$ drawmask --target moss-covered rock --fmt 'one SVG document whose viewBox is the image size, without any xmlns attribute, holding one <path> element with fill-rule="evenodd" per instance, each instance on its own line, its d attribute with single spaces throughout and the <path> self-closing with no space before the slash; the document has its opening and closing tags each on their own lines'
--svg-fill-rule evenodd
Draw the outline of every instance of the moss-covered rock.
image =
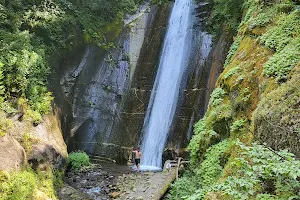
<svg viewBox="0 0 300 200">
<path fill-rule="evenodd" d="M 295 157 L 299 158 L 300 151 L 299 146 L 300 137 L 299 133 L 300 121 L 299 107 L 300 91 L 299 34 L 299 10 L 295 1 L 282 1 L 266 5 L 261 2 L 246 0 L 244 4 L 245 12 L 236 37 L 228 55 L 224 70 L 218 80 L 205 116 L 195 127 L 195 134 L 190 144 L 192 164 L 191 171 L 201 171 L 200 175 L 187 173 L 182 180 L 179 180 L 178 185 L 184 185 L 191 184 L 180 191 L 176 190 L 176 185 L 171 189 L 171 193 L 181 197 L 193 199 L 278 199 L 299 198 L 299 161 Z M 220 149 L 219 154 L 212 154 L 212 150 L 222 144 L 225 138 L 233 143 L 230 149 Z M 204 175 L 214 171 L 208 171 L 212 165 L 217 175 L 210 175 L 208 179 L 203 179 Z M 281 149 L 286 149 L 294 154 L 287 153 Z M 261 145 L 252 143 L 257 140 Z"/>
</svg>

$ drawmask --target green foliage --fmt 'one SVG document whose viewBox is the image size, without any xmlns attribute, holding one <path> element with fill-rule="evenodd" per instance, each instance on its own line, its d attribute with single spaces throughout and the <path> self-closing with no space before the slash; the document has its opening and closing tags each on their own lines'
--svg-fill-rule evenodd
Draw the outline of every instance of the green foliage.
<svg viewBox="0 0 300 200">
<path fill-rule="evenodd" d="M 281 134 L 285 137 L 287 137 L 286 133 L 291 132 L 294 136 L 293 132 L 296 132 L 297 128 L 299 128 L 299 124 L 297 121 L 299 118 L 299 113 L 298 104 L 300 97 L 300 65 L 292 70 L 293 76 L 286 82 L 279 85 L 279 87 L 273 90 L 266 95 L 259 103 L 255 111 L 252 116 L 252 121 L 258 124 L 262 124 L 263 130 L 266 129 L 268 133 L 270 131 L 267 127 L 271 127 L 275 128 L 279 126 L 283 128 L 276 131 L 276 134 Z M 294 146 L 298 146 L 298 141 L 296 140 L 290 143 L 291 147 Z"/>
<path fill-rule="evenodd" d="M 294 158 L 294 155 L 285 151 L 280 151 L 276 153 L 261 145 L 255 144 L 249 147 L 239 142 L 238 145 L 242 150 L 242 157 L 237 158 L 230 164 L 232 168 L 237 170 L 236 176 L 229 176 L 223 183 L 215 185 L 212 191 L 222 191 L 226 194 L 229 195 L 235 199 L 248 199 L 257 197 L 257 199 L 261 199 L 266 198 L 266 193 L 273 194 L 279 199 L 291 199 L 300 197 L 300 183 L 297 179 L 300 175 L 300 162 Z"/>
<path fill-rule="evenodd" d="M 249 88 L 246 88 L 242 89 L 239 93 L 238 97 L 235 98 L 233 108 L 234 106 L 234 110 L 245 110 L 249 104 L 250 100 L 251 101 L 250 97 L 251 99 L 251 90 Z"/>
<path fill-rule="evenodd" d="M 186 172 L 180 180 L 171 185 L 170 195 L 169 199 L 202 199 L 208 190 L 222 174 L 222 170 L 224 166 L 224 162 L 226 162 L 227 152 L 230 148 L 231 144 L 228 139 L 210 147 L 207 151 L 205 155 L 205 159 L 200 165 L 196 166 L 191 166 L 191 170 Z"/>
<path fill-rule="evenodd" d="M 195 125 L 195 133 L 189 144 L 188 149 L 190 150 L 191 164 L 193 166 L 197 166 L 201 159 L 200 159 L 204 154 L 208 148 L 213 142 L 218 141 L 219 137 L 219 136 L 215 131 L 206 128 L 206 120 L 205 118 L 201 120 Z"/>
<path fill-rule="evenodd" d="M 281 51 L 275 54 L 265 63 L 264 68 L 264 74 L 268 76 L 272 76 L 276 77 L 276 81 L 279 82 L 286 81 L 288 77 L 289 72 L 293 69 L 300 60 L 300 38 L 294 40 L 283 48 Z"/>
<path fill-rule="evenodd" d="M 292 12 L 289 14 L 282 14 L 279 18 L 276 25 L 271 28 L 264 34 L 260 37 L 260 41 L 265 45 L 271 49 L 272 49 L 278 52 L 280 51 L 295 38 L 300 36 L 300 11 L 296 10 Z"/>
<path fill-rule="evenodd" d="M 212 93 L 210 96 L 209 105 L 214 106 L 220 105 L 220 104 L 223 100 L 224 94 L 225 96 L 225 91 L 221 88 L 216 88 Z"/>
<path fill-rule="evenodd" d="M 269 48 L 275 51 L 275 53 L 264 66 L 264 75 L 271 76 L 275 77 L 277 82 L 283 82 L 287 80 L 287 76 L 292 68 L 300 61 L 300 38 L 300 10 L 296 9 L 289 13 L 282 13 L 277 20 L 275 25 L 271 26 L 260 38 L 261 43 L 265 45 Z"/>
<path fill-rule="evenodd" d="M 57 200 L 55 188 L 61 184 L 64 172 L 62 171 L 53 170 L 49 169 L 45 171 L 35 171 L 28 167 L 28 168 L 21 171 L 10 172 L 10 173 L 4 171 L 0 171 L 0 200 L 21 200 L 19 199 L 29 200 L 50 199 Z M 38 191 L 42 192 L 45 196 L 40 197 Z"/>
<path fill-rule="evenodd" d="M 244 10 L 246 11 L 245 15 L 242 20 L 239 27 L 240 29 L 243 25 L 247 24 L 248 21 L 253 18 L 254 15 L 255 17 L 254 13 L 258 10 L 259 6 L 259 2 L 257 1 L 249 0 L 245 0 L 244 4 L 243 5 Z"/>
<path fill-rule="evenodd" d="M 13 125 L 11 121 L 12 120 L 7 119 L 1 112 L 0 115 L 0 137 L 2 137 L 6 135 L 6 131 L 13 126 Z"/>
<path fill-rule="evenodd" d="M 243 132 L 246 125 L 247 120 L 243 119 L 238 120 L 234 121 L 230 128 L 231 133 L 235 135 Z"/>
<path fill-rule="evenodd" d="M 274 18 L 275 17 L 277 16 L 279 12 L 279 8 L 276 6 L 269 6 L 268 8 L 264 9 L 261 8 L 259 9 L 258 10 L 259 13 L 256 15 L 249 15 L 251 16 L 248 22 L 252 28 L 258 27 L 262 27 L 266 25 L 271 22 Z"/>
<path fill-rule="evenodd" d="M 4 64 L 0 62 L 0 105 L 2 104 L 4 100 L 3 96 L 5 93 L 5 87 L 3 85 L 3 81 L 4 77 L 3 73 L 4 69 L 3 71 Z"/>
<path fill-rule="evenodd" d="M 170 2 L 170 0 L 151 0 L 151 2 L 150 0 L 151 4 L 158 5 L 162 5 L 168 2 Z"/>
<path fill-rule="evenodd" d="M 213 6 L 211 13 L 211 15 L 206 22 L 205 26 L 206 30 L 216 36 L 220 30 L 220 26 L 224 25 L 225 32 L 226 31 L 230 31 L 234 32 L 237 30 L 241 17 L 242 11 L 242 7 L 244 0 L 212 0 L 211 2 Z"/>
<path fill-rule="evenodd" d="M 45 81 L 49 70 L 45 63 L 45 53 L 42 45 L 36 49 L 31 43 L 32 35 L 27 31 L 11 33 L 0 30 L 1 34 L 0 39 L 1 50 L 0 61 L 3 67 L 0 68 L 0 71 L 2 75 L 0 83 L 2 91 L 1 94 L 3 100 L 9 100 L 22 97 L 29 99 L 29 104 L 33 110 L 41 114 L 46 114 L 50 110 L 52 98 L 46 88 Z M 39 90 L 34 93 L 37 87 Z"/>
<path fill-rule="evenodd" d="M 18 172 L 14 173 L 10 176 L 9 177 L 7 181 L 1 182 L 0 189 L 1 193 L 0 194 L 1 199 L 6 200 L 19 200 L 21 199 L 28 200 L 32 199 L 34 193 L 37 186 L 36 185 L 36 179 L 35 174 L 31 171 L 21 171 L 23 172 Z"/>
<path fill-rule="evenodd" d="M 221 163 L 221 159 L 231 147 L 229 140 L 225 140 L 223 141 L 210 147 L 207 151 L 205 155 L 205 160 L 201 163 L 200 167 L 196 172 L 199 177 L 200 175 L 201 184 L 203 188 L 209 187 L 210 186 L 218 180 L 222 172 L 223 166 L 224 168 L 224 162 L 222 167 Z"/>
<path fill-rule="evenodd" d="M 196 125 L 195 123 L 194 130 L 194 134 L 192 138 L 188 147 L 189 151 L 190 149 L 190 154 L 192 161 L 197 160 L 198 158 L 199 149 L 200 145 L 200 140 L 201 140 L 203 136 L 202 136 L 205 130 L 205 123 L 204 119 L 201 119 Z"/>
<path fill-rule="evenodd" d="M 28 156 L 29 155 L 30 155 L 32 148 L 34 144 L 38 143 L 38 140 L 35 138 L 29 133 L 24 133 L 21 140 L 21 144 Z"/>
<path fill-rule="evenodd" d="M 84 167 L 90 166 L 89 157 L 85 152 L 81 151 L 76 151 L 78 152 L 73 152 L 69 154 L 69 162 L 72 170 L 79 170 Z"/>
<path fill-rule="evenodd" d="M 206 117 L 207 118 L 206 122 L 207 126 L 211 127 L 213 130 L 218 131 L 214 128 L 219 127 L 219 131 L 220 129 L 224 130 L 221 132 L 225 132 L 227 131 L 226 129 L 227 123 L 230 123 L 232 118 L 233 112 L 232 106 L 231 106 L 228 101 L 227 103 L 223 103 L 210 110 L 207 112 Z"/>
<path fill-rule="evenodd" d="M 241 68 L 240 66 L 236 66 L 236 67 L 231 68 L 223 77 L 226 79 L 230 78 L 231 76 L 236 74 Z"/>
<path fill-rule="evenodd" d="M 227 57 L 225 61 L 224 66 L 225 67 L 229 64 L 232 58 L 236 52 L 239 46 L 242 39 L 243 38 L 239 36 L 237 37 L 236 37 L 232 45 L 231 46 L 227 55 Z"/>
<path fill-rule="evenodd" d="M 255 143 L 251 146 L 247 146 L 240 142 L 236 142 L 236 146 L 240 148 L 241 155 L 228 163 L 227 168 L 231 168 L 232 174 L 218 184 L 219 177 L 223 174 L 224 158 L 227 163 L 226 159 L 229 149 L 234 145 L 227 140 L 211 147 L 207 152 L 205 156 L 206 159 L 201 163 L 200 167 L 196 170 L 198 174 L 187 173 L 182 180 L 172 185 L 171 189 L 172 199 L 204 199 L 208 192 L 221 192 L 225 199 L 235 199 L 239 200 L 254 199 L 298 199 L 300 196 L 300 183 L 298 179 L 300 176 L 300 161 L 296 160 L 293 154 L 283 151 L 276 152 Z M 191 185 L 188 184 L 190 179 Z"/>
<path fill-rule="evenodd" d="M 49 62 L 50 55 L 59 55 L 84 42 L 96 43 L 106 49 L 112 47 L 116 36 L 120 33 L 122 26 L 122 18 L 125 13 L 133 12 L 142 1 L 140 0 L 92 0 L 82 1 L 76 0 L 72 1 L 66 0 L 62 1 L 56 0 L 28 1 L 11 0 L 0 3 L 0 104 L 1 110 L 9 104 L 15 109 L 19 109 L 25 112 L 25 118 L 31 118 L 36 125 L 42 121 L 42 115 L 48 113 L 51 109 L 51 103 L 53 99 L 47 88 L 47 77 L 50 73 Z M 21 106 L 14 103 L 23 98 Z M 1 105 L 5 103 L 6 106 Z"/>
<path fill-rule="evenodd" d="M 186 171 L 180 179 L 171 185 L 169 194 L 167 195 L 167 199 L 172 200 L 185 199 L 195 192 L 199 187 L 201 187 L 199 179 L 199 175 L 198 177 L 194 172 L 190 171 Z"/>
</svg>

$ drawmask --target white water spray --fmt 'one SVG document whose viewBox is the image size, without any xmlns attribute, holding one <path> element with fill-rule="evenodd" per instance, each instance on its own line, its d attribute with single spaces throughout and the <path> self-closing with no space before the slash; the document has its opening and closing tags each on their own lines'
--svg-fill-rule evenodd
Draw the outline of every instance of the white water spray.
<svg viewBox="0 0 300 200">
<path fill-rule="evenodd" d="M 169 131 L 173 121 L 177 105 L 181 81 L 188 64 L 187 59 L 191 40 L 190 36 L 191 28 L 191 24 L 190 20 L 192 12 L 192 0 L 176 0 L 172 11 L 161 57 L 158 71 L 153 89 L 144 124 L 144 137 L 142 143 L 142 151 L 143 155 L 141 165 L 142 163 L 141 169 L 153 169 L 162 167 L 162 155 Z"/>
</svg>

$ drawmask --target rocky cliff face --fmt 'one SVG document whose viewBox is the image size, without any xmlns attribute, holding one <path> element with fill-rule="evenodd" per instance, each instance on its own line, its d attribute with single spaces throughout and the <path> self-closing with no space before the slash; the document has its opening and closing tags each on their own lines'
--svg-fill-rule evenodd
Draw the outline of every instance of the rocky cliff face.
<svg viewBox="0 0 300 200">
<path fill-rule="evenodd" d="M 193 133 L 193 125 L 203 117 L 207 109 L 209 97 L 215 87 L 215 84 L 219 76 L 223 70 L 223 65 L 232 40 L 232 35 L 227 32 L 223 32 L 217 39 L 213 41 L 212 36 L 204 30 L 205 22 L 211 11 L 211 4 L 207 2 L 205 3 L 199 3 L 194 9 L 193 44 L 189 62 L 189 69 L 186 74 L 186 79 L 183 85 L 180 102 L 176 117 L 169 138 L 167 148 L 170 150 L 178 149 L 177 150 L 187 147 Z"/>
<path fill-rule="evenodd" d="M 34 168 L 41 168 L 50 166 L 60 170 L 66 163 L 67 153 L 67 148 L 62 136 L 62 132 L 60 126 L 60 122 L 57 116 L 57 112 L 53 112 L 53 114 L 49 114 L 43 117 L 42 123 L 37 126 L 33 126 L 31 122 L 25 121 L 19 121 L 17 116 L 10 118 L 10 125 L 5 134 L 0 137 L 0 170 L 21 169 L 26 164 L 32 164 Z M 0 113 L 1 117 L 5 118 L 5 114 Z"/>
<path fill-rule="evenodd" d="M 108 50 L 92 45 L 86 45 L 73 51 L 67 58 L 60 63 L 60 67 L 53 79 L 52 86 L 56 101 L 63 113 L 62 122 L 65 140 L 68 144 L 69 152 L 80 148 L 92 154 L 107 156 L 122 162 L 126 161 L 132 146 L 138 145 L 140 141 L 142 128 L 158 66 L 160 54 L 169 17 L 170 5 L 155 7 L 144 5 L 135 15 L 129 16 L 119 36 L 113 39 L 115 47 Z M 176 118 L 170 132 L 167 147 L 173 149 L 185 148 L 189 141 L 193 124 L 203 116 L 208 97 L 217 78 L 224 60 L 229 41 L 225 35 L 213 45 L 211 35 L 204 32 L 198 22 L 203 20 L 203 16 L 196 16 L 200 9 L 202 14 L 209 6 L 200 4 L 195 10 L 193 33 L 193 41 L 192 54 L 188 61 L 190 66 L 182 83 L 179 106 L 177 110 Z"/>
<path fill-rule="evenodd" d="M 156 64 L 160 53 L 160 49 L 164 36 L 165 29 L 168 18 L 169 6 L 157 8 L 143 5 L 135 15 L 131 16 L 125 21 L 125 25 L 119 37 L 114 38 L 114 47 L 107 50 L 93 45 L 87 45 L 75 50 L 68 57 L 68 58 L 60 63 L 60 67 L 52 81 L 52 89 L 56 98 L 56 101 L 64 114 L 61 120 L 64 128 L 65 138 L 68 143 L 69 150 L 83 149 L 89 153 L 108 156 L 120 160 L 125 161 L 131 146 L 138 144 L 140 130 L 143 120 L 143 113 L 147 107 L 147 103 L 149 95 L 141 89 L 140 84 L 152 87 L 156 72 Z"/>
</svg>

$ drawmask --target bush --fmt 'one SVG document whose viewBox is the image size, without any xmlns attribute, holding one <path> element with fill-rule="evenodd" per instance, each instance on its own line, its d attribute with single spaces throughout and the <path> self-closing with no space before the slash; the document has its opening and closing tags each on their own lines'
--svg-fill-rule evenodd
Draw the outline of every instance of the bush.
<svg viewBox="0 0 300 200">
<path fill-rule="evenodd" d="M 85 152 L 81 151 L 76 151 L 78 152 L 73 152 L 69 154 L 69 163 L 71 167 L 72 170 L 80 170 L 82 168 L 90 165 L 89 158 L 89 157 Z"/>
</svg>

